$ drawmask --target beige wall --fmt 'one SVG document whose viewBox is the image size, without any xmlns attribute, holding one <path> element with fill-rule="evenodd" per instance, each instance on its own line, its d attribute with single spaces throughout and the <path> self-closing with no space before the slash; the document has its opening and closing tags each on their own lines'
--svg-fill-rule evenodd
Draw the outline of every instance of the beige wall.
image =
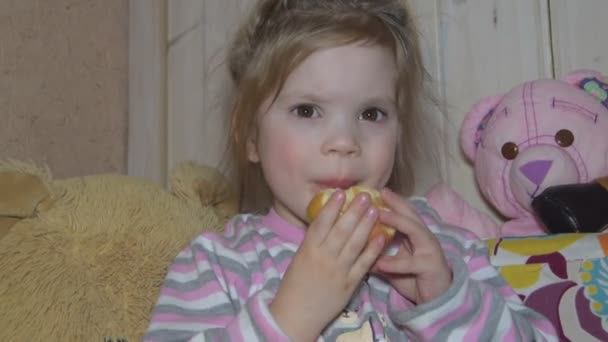
<svg viewBox="0 0 608 342">
<path fill-rule="evenodd" d="M 56 177 L 64 177 L 106 172 L 125 172 L 127 144 L 128 34 L 128 0 L 0 0 L 0 158 L 30 159 L 48 164 Z"/>
</svg>

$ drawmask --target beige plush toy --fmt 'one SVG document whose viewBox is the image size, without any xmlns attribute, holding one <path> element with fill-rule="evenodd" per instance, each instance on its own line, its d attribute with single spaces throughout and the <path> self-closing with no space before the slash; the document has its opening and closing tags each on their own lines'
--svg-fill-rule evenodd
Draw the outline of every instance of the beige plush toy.
<svg viewBox="0 0 608 342">
<path fill-rule="evenodd" d="M 0 341 L 141 341 L 168 266 L 180 250 L 193 238 L 204 230 L 220 230 L 228 217 L 236 211 L 236 203 L 227 183 L 216 170 L 188 162 L 179 165 L 172 173 L 170 191 L 164 190 L 159 184 L 133 177 L 110 174 L 53 181 L 48 169 L 17 161 L 0 162 Z"/>
</svg>

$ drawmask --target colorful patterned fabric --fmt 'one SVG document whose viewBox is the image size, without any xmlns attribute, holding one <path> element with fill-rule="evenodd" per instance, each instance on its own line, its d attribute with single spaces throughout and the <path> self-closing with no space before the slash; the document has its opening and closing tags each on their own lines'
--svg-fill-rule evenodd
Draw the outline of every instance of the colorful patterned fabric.
<svg viewBox="0 0 608 342">
<path fill-rule="evenodd" d="M 486 240 L 490 251 L 490 260 L 527 305 L 544 315 L 553 322 L 558 331 L 561 341 L 608 341 L 608 233 L 574 233 L 527 237 L 514 237 Z"/>
</svg>

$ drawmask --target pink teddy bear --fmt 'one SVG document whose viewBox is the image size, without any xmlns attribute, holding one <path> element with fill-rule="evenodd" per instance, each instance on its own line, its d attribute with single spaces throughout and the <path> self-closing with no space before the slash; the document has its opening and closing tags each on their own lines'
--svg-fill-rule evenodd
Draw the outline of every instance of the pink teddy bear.
<svg viewBox="0 0 608 342">
<path fill-rule="evenodd" d="M 427 194 L 428 201 L 445 221 L 472 231 L 482 239 L 504 236 L 517 236 L 547 234 L 533 215 L 531 205 L 532 199 L 548 187 L 556 185 L 588 182 L 596 178 L 608 175 L 608 79 L 598 72 L 590 70 L 578 70 L 567 75 L 560 80 L 545 79 L 526 82 L 515 87 L 504 95 L 488 97 L 477 103 L 466 116 L 460 130 L 460 144 L 465 155 L 473 164 L 478 187 L 485 199 L 508 220 L 499 225 L 492 218 L 473 207 L 446 184 L 440 183 L 431 188 Z"/>
</svg>

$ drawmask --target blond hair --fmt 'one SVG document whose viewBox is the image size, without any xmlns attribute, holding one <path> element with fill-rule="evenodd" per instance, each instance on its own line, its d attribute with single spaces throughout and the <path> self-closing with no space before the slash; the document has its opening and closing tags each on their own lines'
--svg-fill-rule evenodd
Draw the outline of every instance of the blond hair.
<svg viewBox="0 0 608 342">
<path fill-rule="evenodd" d="M 229 140 L 228 144 L 241 210 L 258 212 L 269 208 L 273 197 L 262 175 L 261 167 L 247 159 L 246 142 L 256 136 L 256 116 L 263 102 L 271 97 L 276 98 L 289 74 L 310 55 L 320 49 L 362 42 L 388 47 L 393 51 L 397 65 L 398 79 L 396 92 L 401 134 L 396 151 L 395 165 L 387 186 L 395 191 L 404 195 L 412 194 L 414 171 L 413 163 L 419 151 L 420 114 L 420 103 L 425 75 L 416 28 L 406 2 L 398 0 L 260 0 L 243 26 L 239 30 L 228 54 L 229 72 L 236 88 L 236 92 L 229 122 Z"/>
</svg>

